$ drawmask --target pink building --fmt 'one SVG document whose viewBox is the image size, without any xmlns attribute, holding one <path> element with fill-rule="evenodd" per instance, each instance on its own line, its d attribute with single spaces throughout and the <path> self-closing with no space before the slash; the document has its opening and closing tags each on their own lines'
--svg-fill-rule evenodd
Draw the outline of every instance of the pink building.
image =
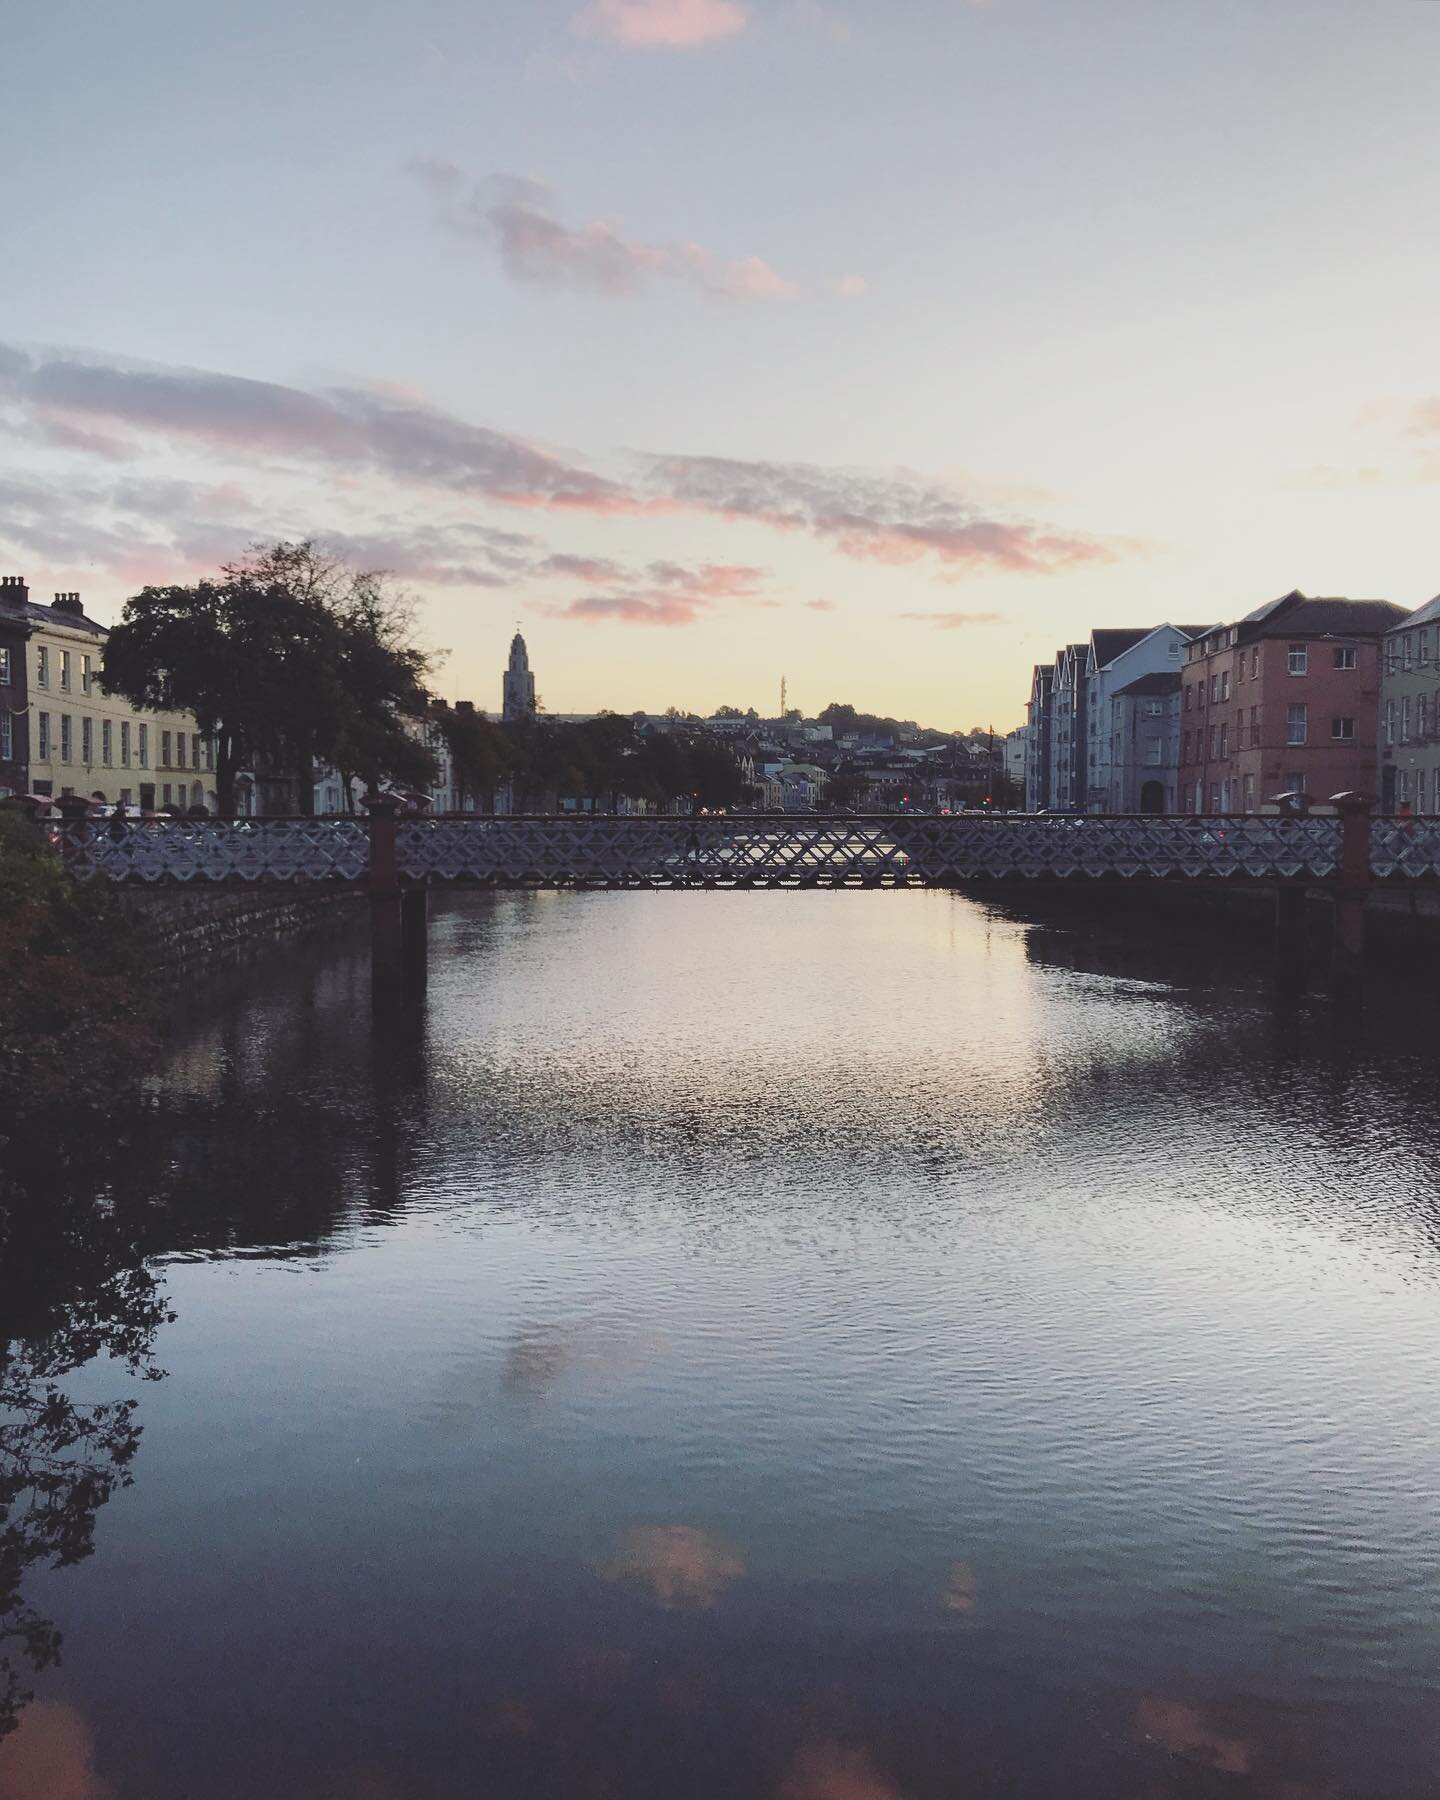
<svg viewBox="0 0 1440 1800">
<path fill-rule="evenodd" d="M 1188 645 L 1182 675 L 1179 805 L 1184 813 L 1251 813 L 1282 792 L 1302 792 L 1312 804 L 1340 791 L 1374 792 L 1376 773 L 1382 635 L 1404 616 L 1404 609 L 1387 602 L 1306 597 L 1297 591 L 1256 610 L 1236 624 L 1215 629 Z"/>
</svg>

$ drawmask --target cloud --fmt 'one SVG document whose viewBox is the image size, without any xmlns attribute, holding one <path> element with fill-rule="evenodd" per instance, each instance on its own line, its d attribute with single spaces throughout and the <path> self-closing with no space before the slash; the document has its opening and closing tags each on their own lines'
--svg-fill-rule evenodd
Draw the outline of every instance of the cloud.
<svg viewBox="0 0 1440 1800">
<path fill-rule="evenodd" d="M 355 387 L 314 391 L 194 369 L 135 366 L 58 355 L 31 361 L 6 377 L 8 392 L 39 426 L 104 424 L 110 431 L 201 443 L 217 451 L 306 459 L 507 504 L 602 512 L 634 510 L 637 503 L 616 484 L 513 437 L 459 420 L 454 415 Z"/>
<path fill-rule="evenodd" d="M 628 47 L 649 48 L 685 48 L 735 36 L 744 29 L 749 19 L 745 7 L 732 0 L 590 0 L 572 20 L 572 28 L 583 35 L 600 37 Z"/>
<path fill-rule="evenodd" d="M 868 283 L 864 277 L 857 274 L 848 274 L 840 277 L 836 284 L 836 292 L 843 299 L 860 299 L 868 293 Z"/>
<path fill-rule="evenodd" d="M 113 1800 L 114 1789 L 95 1768 L 93 1734 L 83 1716 L 66 1702 L 35 1700 L 21 1715 L 17 1730 L 0 1746 L 0 1800 Z"/>
<path fill-rule="evenodd" d="M 976 571 L 1045 575 L 1138 552 L 1134 541 L 1070 531 L 1014 514 L 967 483 L 912 474 L 681 454 L 636 455 L 624 479 L 390 390 L 351 386 L 309 389 L 209 372 L 57 353 L 31 357 L 0 345 L 0 399 L 15 440 L 54 452 L 56 424 L 70 432 L 62 448 L 94 462 L 115 463 L 114 446 L 194 460 L 196 449 L 245 468 L 248 480 L 267 467 L 292 485 L 284 504 L 242 509 L 247 536 L 347 534 L 358 554 L 418 578 L 496 584 L 529 571 L 532 545 L 507 545 L 474 521 L 375 519 L 377 483 L 395 505 L 491 504 L 532 511 L 635 517 L 696 514 L 808 535 L 853 560 L 890 565 L 925 563 L 954 578 Z M 652 572 L 640 584 L 603 556 L 567 572 L 607 590 L 592 599 L 643 599 L 650 587 L 669 595 L 665 608 L 590 608 L 590 616 L 676 619 L 676 599 L 698 605 L 727 596 L 701 586 L 679 596 Z M 177 522 L 172 492 L 155 519 L 137 517 L 123 526 L 127 543 L 151 544 L 176 529 L 229 532 L 229 555 L 242 511 L 219 485 L 190 484 L 209 496 L 204 507 L 188 498 Z M 101 494 L 87 513 L 54 492 L 27 529 L 73 536 L 72 565 L 88 531 L 99 559 L 115 555 L 101 540 L 118 529 Z M 0 514 L 7 538 L 24 546 L 20 522 Z M 298 493 L 295 483 L 307 476 L 325 484 L 318 494 Z M 959 614 L 956 623 L 983 623 L 983 616 Z M 608 592 L 615 578 L 631 584 L 625 592 Z M 556 563 L 542 574 L 568 573 Z"/>
<path fill-rule="evenodd" d="M 766 571 L 746 565 L 708 564 L 694 569 L 663 560 L 631 573 L 614 563 L 589 565 L 593 569 L 606 571 L 596 577 L 606 582 L 607 592 L 590 593 L 546 607 L 549 616 L 587 621 L 614 621 L 629 624 L 670 627 L 696 624 L 717 601 L 738 600 L 760 605 L 775 604 L 759 596 Z M 562 574 L 586 566 L 586 558 L 551 557 L 536 572 L 544 572 L 559 564 L 571 565 Z"/>
<path fill-rule="evenodd" d="M 808 609 L 819 612 L 835 612 L 837 603 L 827 599 L 813 599 L 805 603 Z"/>
<path fill-rule="evenodd" d="M 409 164 L 409 172 L 429 189 L 439 221 L 448 229 L 496 249 L 505 272 L 513 279 L 533 285 L 620 297 L 638 296 L 659 278 L 685 282 L 714 299 L 741 303 L 793 299 L 800 290 L 756 255 L 728 260 L 697 244 L 659 245 L 628 238 L 606 220 L 572 228 L 561 221 L 553 193 L 542 184 L 525 177 L 497 174 L 476 181 L 452 164 L 422 161 Z"/>
<path fill-rule="evenodd" d="M 933 612 L 907 611 L 897 615 L 903 620 L 928 623 L 944 630 L 955 630 L 969 626 L 1000 622 L 1002 615 L 997 612 L 965 612 L 961 611 Z"/>
<path fill-rule="evenodd" d="M 988 567 L 1029 574 L 1050 573 L 1079 564 L 1112 560 L 1132 546 L 1039 525 L 986 517 L 959 491 L 906 474 L 880 475 L 864 471 L 827 469 L 807 464 L 752 462 L 706 456 L 662 455 L 647 459 L 650 483 L 673 502 L 735 519 L 750 519 L 783 530 L 802 530 L 829 541 L 850 558 L 892 564 L 912 563 L 930 557 L 953 569 Z"/>
<path fill-rule="evenodd" d="M 1440 395 L 1427 397 L 1415 403 L 1410 412 L 1410 429 L 1414 434 L 1423 436 L 1440 435 Z"/>
</svg>

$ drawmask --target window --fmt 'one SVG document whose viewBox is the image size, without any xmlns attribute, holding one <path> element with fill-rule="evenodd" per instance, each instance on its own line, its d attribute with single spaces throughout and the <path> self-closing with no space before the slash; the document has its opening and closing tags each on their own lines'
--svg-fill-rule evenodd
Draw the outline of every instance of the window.
<svg viewBox="0 0 1440 1800">
<path fill-rule="evenodd" d="M 1253 773 L 1245 775 L 1243 779 L 1243 809 L 1247 812 L 1253 812 L 1255 804 L 1255 791 L 1256 779 Z"/>
<path fill-rule="evenodd" d="M 1385 703 L 1384 728 L 1385 743 L 1392 746 L 1395 742 L 1395 703 L 1393 698 L 1388 698 Z"/>
<path fill-rule="evenodd" d="M 204 743 L 205 755 L 205 770 L 214 770 L 214 741 L 208 738 Z"/>
<path fill-rule="evenodd" d="M 183 769 L 186 764 L 186 734 L 179 731 L 176 735 L 175 747 L 176 751 L 176 766 Z"/>
<path fill-rule="evenodd" d="M 1307 742 L 1307 708 L 1305 704 L 1291 704 L 1287 709 L 1287 744 L 1294 746 L 1303 745 Z"/>
<path fill-rule="evenodd" d="M 1416 771 L 1415 790 L 1415 810 L 1420 813 L 1424 813 L 1426 809 L 1427 783 L 1426 770 L 1422 767 Z"/>
<path fill-rule="evenodd" d="M 105 766 L 111 766 L 113 762 L 113 725 L 111 720 L 105 718 L 102 722 L 101 738 L 102 744 L 102 761 Z"/>
<path fill-rule="evenodd" d="M 1222 723 L 1219 728 L 1219 757 L 1223 759 L 1229 755 L 1229 734 L 1228 725 Z"/>
<path fill-rule="evenodd" d="M 133 790 L 128 787 L 122 787 L 119 796 L 120 803 L 128 807 L 133 804 L 132 796 Z"/>
<path fill-rule="evenodd" d="M 1332 722 L 1331 735 L 1333 740 L 1340 741 L 1349 741 L 1355 738 L 1355 719 L 1351 717 L 1333 717 Z"/>
<path fill-rule="evenodd" d="M 171 766 L 172 752 L 172 735 L 170 731 L 165 730 L 160 733 L 160 766 L 167 768 Z"/>
<path fill-rule="evenodd" d="M 49 651 L 47 646 L 42 645 L 37 648 L 37 668 L 36 673 L 37 685 L 41 687 L 48 687 L 50 674 L 49 663 Z"/>
<path fill-rule="evenodd" d="M 0 714 L 0 760 L 8 760 L 13 758 L 13 729 L 12 716 L 8 710 L 2 710 Z"/>
<path fill-rule="evenodd" d="M 1149 766 L 1161 766 L 1163 762 L 1163 745 L 1160 740 L 1156 740 L 1147 745 L 1145 762 Z"/>
<path fill-rule="evenodd" d="M 72 715 L 61 715 L 60 722 L 60 758 L 63 763 L 68 763 L 72 760 L 73 742 L 73 722 Z"/>
<path fill-rule="evenodd" d="M 1210 700 L 1212 704 L 1216 703 L 1220 696 L 1220 677 L 1218 673 L 1210 675 Z"/>
<path fill-rule="evenodd" d="M 1163 703 L 1158 701 L 1148 701 L 1144 709 L 1144 716 L 1151 718 L 1159 718 L 1163 716 L 1164 710 Z"/>
<path fill-rule="evenodd" d="M 1210 811 L 1217 814 L 1222 810 L 1221 803 L 1221 789 L 1219 784 L 1212 784 L 1210 791 Z"/>
<path fill-rule="evenodd" d="M 1304 676 L 1308 671 L 1308 646 L 1302 643 L 1297 645 L 1293 643 L 1288 646 L 1287 667 L 1288 673 L 1293 676 Z"/>
<path fill-rule="evenodd" d="M 1229 702 L 1231 691 L 1231 683 L 1230 672 L 1226 670 L 1221 672 L 1219 698 L 1221 702 Z"/>
<path fill-rule="evenodd" d="M 191 761 L 192 767 L 198 770 L 201 766 L 201 754 L 202 740 L 200 734 L 192 734 L 191 743 Z"/>
<path fill-rule="evenodd" d="M 1401 743 L 1409 742 L 1411 735 L 1411 699 L 1409 695 L 1403 695 L 1400 701 L 1400 739 Z"/>
<path fill-rule="evenodd" d="M 1306 790 L 1306 777 L 1304 771 L 1291 771 L 1285 778 L 1285 792 L 1304 794 Z"/>
<path fill-rule="evenodd" d="M 122 721 L 120 729 L 120 759 L 122 767 L 129 768 L 131 760 L 131 727 L 129 721 Z"/>
<path fill-rule="evenodd" d="M 1203 709 L 1205 703 L 1206 687 L 1203 680 L 1196 685 L 1196 697 L 1197 709 Z"/>
<path fill-rule="evenodd" d="M 94 759 L 94 743 L 93 720 L 89 715 L 82 718 L 81 735 L 81 760 L 87 767 L 93 765 Z"/>
<path fill-rule="evenodd" d="M 1420 629 L 1418 634 L 1417 653 L 1418 666 L 1422 668 L 1427 667 L 1430 659 L 1429 640 L 1429 631 L 1427 627 Z M 1417 793 L 1419 784 L 1417 780 Z"/>
<path fill-rule="evenodd" d="M 1185 696 L 1184 701 L 1184 705 L 1186 712 L 1190 711 L 1192 707 L 1193 689 L 1193 684 L 1186 682 L 1184 692 Z"/>
<path fill-rule="evenodd" d="M 1357 666 L 1357 653 L 1354 646 L 1337 646 L 1333 652 L 1333 667 L 1338 670 L 1354 670 Z"/>
<path fill-rule="evenodd" d="M 1209 729 L 1208 751 L 1210 759 L 1216 759 L 1218 755 L 1218 742 L 1219 728 L 1212 724 Z"/>
<path fill-rule="evenodd" d="M 1253 706 L 1250 710 L 1250 744 L 1252 748 L 1259 747 L 1261 742 L 1261 731 L 1258 708 Z"/>
<path fill-rule="evenodd" d="M 87 694 L 91 691 L 92 677 L 92 660 L 90 654 L 83 653 L 81 659 L 81 691 Z"/>
<path fill-rule="evenodd" d="M 1413 665 L 1413 638 L 1411 633 L 1405 633 L 1401 640 L 1402 660 L 1402 667 L 1405 672 L 1411 670 Z"/>
<path fill-rule="evenodd" d="M 59 684 L 61 691 L 70 691 L 71 687 L 72 663 L 71 653 L 67 650 L 62 650 L 60 654 L 60 679 Z"/>
<path fill-rule="evenodd" d="M 1237 685 L 1243 683 L 1246 677 L 1246 669 L 1245 660 L 1243 655 L 1237 660 L 1236 671 L 1236 675 Z"/>
<path fill-rule="evenodd" d="M 37 719 L 37 758 L 41 761 L 49 761 L 51 754 L 51 715 L 47 712 L 40 712 Z"/>
<path fill-rule="evenodd" d="M 1410 780 L 1409 771 L 1403 768 L 1397 771 L 1396 794 L 1396 801 L 1403 806 L 1408 805 L 1410 801 Z"/>
<path fill-rule="evenodd" d="M 164 784 L 162 804 L 169 807 L 172 803 L 172 784 Z"/>
<path fill-rule="evenodd" d="M 0 647 L 0 685 L 11 685 L 11 653 L 9 647 Z"/>
<path fill-rule="evenodd" d="M 1188 764 L 1191 759 L 1191 735 L 1188 730 L 1183 733 L 1181 761 Z"/>
<path fill-rule="evenodd" d="M 1425 742 L 1429 736 L 1430 715 L 1429 710 L 1429 695 L 1421 694 L 1416 699 L 1416 736 L 1418 741 Z"/>
<path fill-rule="evenodd" d="M 147 724 L 141 723 L 138 728 L 138 762 L 140 767 L 145 768 L 149 767 L 149 728 Z"/>
</svg>

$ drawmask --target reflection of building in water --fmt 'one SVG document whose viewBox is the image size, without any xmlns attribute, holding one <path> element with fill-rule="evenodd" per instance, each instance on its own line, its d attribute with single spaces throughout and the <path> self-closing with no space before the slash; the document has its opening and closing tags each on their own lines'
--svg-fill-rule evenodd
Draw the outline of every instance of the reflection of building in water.
<svg viewBox="0 0 1440 1800">
<path fill-rule="evenodd" d="M 534 717 L 537 710 L 534 676 L 529 667 L 527 649 L 524 638 L 517 629 L 511 645 L 509 664 L 503 678 L 503 720 L 510 721 Z"/>
</svg>

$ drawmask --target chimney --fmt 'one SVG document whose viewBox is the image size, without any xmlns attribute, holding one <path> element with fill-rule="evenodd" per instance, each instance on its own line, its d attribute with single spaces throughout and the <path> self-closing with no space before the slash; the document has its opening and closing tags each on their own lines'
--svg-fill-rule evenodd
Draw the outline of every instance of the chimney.
<svg viewBox="0 0 1440 1800">
<path fill-rule="evenodd" d="M 28 605 L 29 595 L 28 587 L 23 578 L 19 576 L 0 576 L 0 612 L 7 612 L 24 616 Z"/>
<path fill-rule="evenodd" d="M 83 618 L 83 605 L 78 592 L 57 593 L 53 597 L 52 610 Z"/>
<path fill-rule="evenodd" d="M 475 706 L 473 701 L 467 700 L 457 700 L 455 709 L 458 714 L 464 715 L 473 716 L 475 711 Z"/>
</svg>

